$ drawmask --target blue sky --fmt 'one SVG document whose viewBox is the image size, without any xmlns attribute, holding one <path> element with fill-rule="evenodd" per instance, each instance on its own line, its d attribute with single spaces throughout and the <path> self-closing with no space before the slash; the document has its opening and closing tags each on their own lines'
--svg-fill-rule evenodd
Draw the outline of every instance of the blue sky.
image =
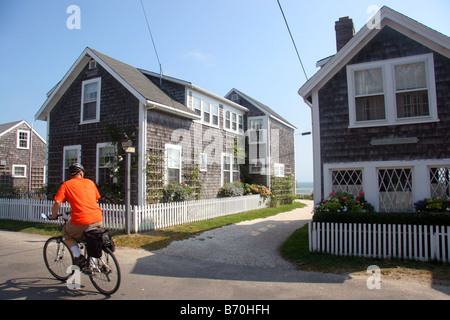
<svg viewBox="0 0 450 320">
<path fill-rule="evenodd" d="M 297 93 L 306 80 L 276 0 L 142 0 L 145 8 L 164 74 L 188 81 L 222 96 L 234 87 L 274 109 L 298 128 L 297 134 L 311 130 L 311 112 Z M 34 121 L 34 116 L 45 101 L 46 94 L 64 75 L 87 46 L 136 67 L 159 72 L 159 64 L 150 38 L 140 0 L 97 0 L 93 1 L 59 0 L 38 1 L 32 0 L 0 0 L 0 73 L 1 123 L 25 119 L 45 138 L 46 134 L 46 122 Z M 308 77 L 317 72 L 316 61 L 336 53 L 334 24 L 339 17 L 348 16 L 353 19 L 357 32 L 374 12 L 368 12 L 368 7 L 386 5 L 446 35 L 450 35 L 450 0 L 396 0 L 380 2 L 360 0 L 352 1 L 325 0 L 319 1 L 280 0 Z M 311 136 L 296 135 L 297 181 L 312 181 L 313 169 Z M 66 23 L 73 12 L 67 13 L 69 5 L 77 5 L 80 9 L 80 29 L 69 29 Z"/>
</svg>

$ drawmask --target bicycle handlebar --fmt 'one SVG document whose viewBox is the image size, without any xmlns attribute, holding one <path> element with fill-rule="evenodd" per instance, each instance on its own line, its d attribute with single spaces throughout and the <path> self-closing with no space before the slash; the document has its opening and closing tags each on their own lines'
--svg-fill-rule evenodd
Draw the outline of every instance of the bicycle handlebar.
<svg viewBox="0 0 450 320">
<path fill-rule="evenodd" d="M 70 212 L 66 212 L 68 213 L 58 213 L 57 217 L 56 219 L 52 219 L 52 215 L 51 214 L 41 213 L 41 218 L 51 220 L 57 220 L 57 218 L 61 217 L 66 220 L 70 220 Z"/>
</svg>

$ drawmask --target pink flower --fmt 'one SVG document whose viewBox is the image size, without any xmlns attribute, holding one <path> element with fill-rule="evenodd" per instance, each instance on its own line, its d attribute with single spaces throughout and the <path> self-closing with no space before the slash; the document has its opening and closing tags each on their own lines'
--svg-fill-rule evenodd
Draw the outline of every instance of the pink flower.
<svg viewBox="0 0 450 320">
<path fill-rule="evenodd" d="M 342 197 L 342 200 L 347 200 L 347 197 Z"/>
<path fill-rule="evenodd" d="M 357 204 L 360 204 L 360 201 L 356 201 Z"/>
<path fill-rule="evenodd" d="M 330 197 L 335 195 L 335 192 L 331 192 L 329 195 Z"/>
<path fill-rule="evenodd" d="M 361 190 L 360 195 L 364 195 L 364 192 L 362 191 Z"/>
</svg>

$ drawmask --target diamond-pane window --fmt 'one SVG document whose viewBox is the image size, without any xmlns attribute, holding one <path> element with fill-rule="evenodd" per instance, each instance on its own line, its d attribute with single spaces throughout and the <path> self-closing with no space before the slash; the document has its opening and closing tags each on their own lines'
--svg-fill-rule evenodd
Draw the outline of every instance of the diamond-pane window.
<svg viewBox="0 0 450 320">
<path fill-rule="evenodd" d="M 363 185 L 362 170 L 355 170 L 352 169 L 348 170 L 332 170 L 332 191 L 336 193 L 339 192 L 343 192 L 350 193 L 356 195 L 363 191 Z"/>
<path fill-rule="evenodd" d="M 430 193 L 432 198 L 446 197 L 450 197 L 450 167 L 435 167 L 429 169 L 430 175 Z"/>
<path fill-rule="evenodd" d="M 398 168 L 394 169 L 379 169 L 378 172 L 379 200 L 379 210 L 382 212 L 403 212 L 412 211 L 412 170 L 408 168 Z"/>
</svg>

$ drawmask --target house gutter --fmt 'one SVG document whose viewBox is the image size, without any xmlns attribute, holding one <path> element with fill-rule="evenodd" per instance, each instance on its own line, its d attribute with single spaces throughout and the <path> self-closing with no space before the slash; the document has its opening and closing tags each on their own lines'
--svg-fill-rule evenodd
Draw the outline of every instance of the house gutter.
<svg viewBox="0 0 450 320">
<path fill-rule="evenodd" d="M 146 100 L 145 104 L 145 108 L 148 109 L 153 109 L 160 110 L 173 114 L 181 116 L 187 118 L 195 120 L 201 119 L 201 117 L 195 114 L 190 113 L 165 105 L 149 100 Z"/>
</svg>

